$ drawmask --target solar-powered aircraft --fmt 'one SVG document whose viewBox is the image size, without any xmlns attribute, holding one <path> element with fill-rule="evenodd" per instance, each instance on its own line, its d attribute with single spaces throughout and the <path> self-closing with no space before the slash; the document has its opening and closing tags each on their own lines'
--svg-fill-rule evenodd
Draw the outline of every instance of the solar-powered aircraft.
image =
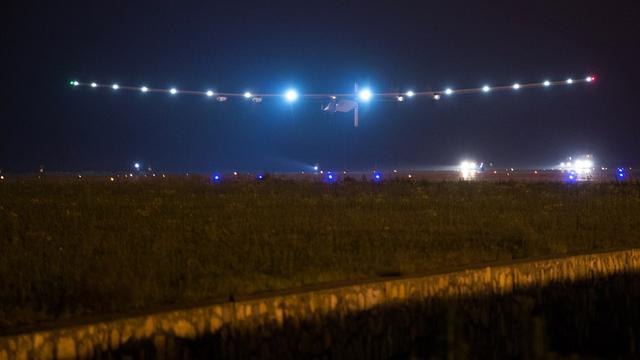
<svg viewBox="0 0 640 360">
<path fill-rule="evenodd" d="M 81 82 L 73 79 L 69 84 L 74 87 L 82 86 L 96 89 L 103 88 L 109 88 L 115 91 L 125 90 L 146 93 L 166 93 L 174 96 L 179 94 L 204 96 L 212 98 L 219 102 L 225 102 L 230 98 L 243 98 L 257 104 L 261 103 L 264 98 L 283 98 L 288 102 L 292 103 L 300 99 L 307 100 L 320 100 L 325 103 L 320 107 L 322 111 L 329 113 L 341 112 L 346 113 L 354 111 L 354 128 L 359 126 L 359 104 L 379 99 L 403 102 L 408 98 L 419 97 L 426 97 L 437 101 L 444 97 L 456 95 L 483 93 L 508 90 L 519 91 L 524 89 L 557 86 L 563 85 L 568 86 L 581 83 L 593 83 L 597 78 L 591 74 L 584 78 L 578 79 L 568 78 L 564 80 L 546 80 L 542 82 L 524 83 L 515 83 L 508 85 L 491 86 L 487 84 L 477 88 L 446 89 L 434 91 L 417 91 L 409 90 L 405 92 L 392 92 L 374 93 L 368 88 L 359 89 L 357 83 L 352 93 L 299 93 L 294 89 L 290 89 L 283 93 L 254 93 L 247 91 L 242 93 L 222 92 L 215 92 L 211 90 L 181 90 L 174 88 L 167 89 L 159 88 L 152 88 L 145 86 L 125 86 L 117 84 L 99 84 L 95 82 Z"/>
</svg>

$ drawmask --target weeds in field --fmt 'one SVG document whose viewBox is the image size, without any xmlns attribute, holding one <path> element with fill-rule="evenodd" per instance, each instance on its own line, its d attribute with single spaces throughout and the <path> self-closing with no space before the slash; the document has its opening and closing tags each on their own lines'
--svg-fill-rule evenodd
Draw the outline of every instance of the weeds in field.
<svg viewBox="0 0 640 360">
<path fill-rule="evenodd" d="M 110 313 L 166 304 L 185 304 L 210 298 L 243 294 L 333 280 L 362 278 L 378 275 L 408 273 L 442 267 L 540 255 L 597 250 L 621 246 L 640 245 L 640 187 L 638 183 L 592 184 L 386 181 L 383 185 L 357 181 L 335 184 L 273 179 L 261 182 L 229 182 L 215 185 L 203 178 L 193 176 L 179 179 L 145 179 L 109 181 L 101 179 L 26 179 L 0 184 L 0 328 L 10 328 L 22 323 L 81 314 Z"/>
</svg>

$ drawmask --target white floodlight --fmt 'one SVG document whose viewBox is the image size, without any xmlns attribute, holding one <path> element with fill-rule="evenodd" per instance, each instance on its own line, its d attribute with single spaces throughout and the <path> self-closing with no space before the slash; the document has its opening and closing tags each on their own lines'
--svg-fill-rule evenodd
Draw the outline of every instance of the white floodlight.
<svg viewBox="0 0 640 360">
<path fill-rule="evenodd" d="M 465 160 L 460 163 L 459 168 L 462 170 L 474 170 L 477 168 L 477 164 L 473 161 L 469 161 Z"/>
<path fill-rule="evenodd" d="M 441 96 L 440 94 L 434 94 L 433 99 L 436 100 L 440 100 Z"/>
<path fill-rule="evenodd" d="M 397 96 L 397 101 L 402 102 L 404 101 L 404 97 L 402 96 Z"/>
<path fill-rule="evenodd" d="M 459 168 L 460 173 L 463 179 L 467 180 L 472 179 L 474 178 L 478 169 L 476 162 L 472 161 L 465 160 L 460 163 Z"/>
</svg>

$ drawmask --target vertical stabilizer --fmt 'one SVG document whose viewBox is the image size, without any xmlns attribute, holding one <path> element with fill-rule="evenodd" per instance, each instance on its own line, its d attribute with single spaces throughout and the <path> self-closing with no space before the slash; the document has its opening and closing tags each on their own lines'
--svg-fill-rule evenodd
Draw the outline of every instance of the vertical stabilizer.
<svg viewBox="0 0 640 360">
<path fill-rule="evenodd" d="M 356 100 L 356 105 L 354 109 L 354 128 L 357 128 L 358 126 L 359 105 L 358 104 Z M 354 84 L 354 89 L 355 95 L 357 98 L 358 92 L 358 87 L 357 83 Z"/>
</svg>

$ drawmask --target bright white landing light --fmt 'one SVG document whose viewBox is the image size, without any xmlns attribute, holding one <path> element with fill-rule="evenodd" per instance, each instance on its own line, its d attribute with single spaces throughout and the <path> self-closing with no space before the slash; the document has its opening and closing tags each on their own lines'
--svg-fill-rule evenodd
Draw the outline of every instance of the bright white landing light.
<svg viewBox="0 0 640 360">
<path fill-rule="evenodd" d="M 143 92 L 147 92 L 148 90 L 149 89 L 145 86 L 144 86 L 139 89 Z"/>
<path fill-rule="evenodd" d="M 450 95 L 453 93 L 453 90 L 449 88 L 448 88 L 445 90 L 445 94 Z"/>
<path fill-rule="evenodd" d="M 212 97 L 214 95 L 213 91 L 209 90 L 206 92 L 206 94 L 208 97 Z"/>
<path fill-rule="evenodd" d="M 516 83 L 514 85 L 513 83 L 513 88 L 514 90 L 518 90 L 520 88 L 520 84 Z"/>
<path fill-rule="evenodd" d="M 490 87 L 487 85 L 486 85 L 482 87 L 482 91 L 484 92 L 488 92 L 490 91 Z"/>
<path fill-rule="evenodd" d="M 253 95 L 249 92 L 246 92 L 242 95 L 246 98 L 251 98 L 252 96 Z"/>
<path fill-rule="evenodd" d="M 543 82 L 544 87 L 545 86 L 550 86 L 550 81 L 546 80 Z"/>
<path fill-rule="evenodd" d="M 93 88 L 97 87 L 97 83 L 93 82 L 92 84 L 91 82 L 91 87 Z"/>
<path fill-rule="evenodd" d="M 566 80 L 567 85 L 568 84 L 572 84 L 573 82 L 574 81 L 570 78 Z"/>
<path fill-rule="evenodd" d="M 178 89 L 172 88 L 170 89 L 170 93 L 174 95 L 177 94 L 178 91 L 176 90 Z"/>
<path fill-rule="evenodd" d="M 114 90 L 118 90 L 119 89 L 119 85 L 117 84 L 113 84 L 112 87 Z"/>
<path fill-rule="evenodd" d="M 286 100 L 289 102 L 292 102 L 298 99 L 298 94 L 295 90 L 291 89 L 285 93 Z"/>
<path fill-rule="evenodd" d="M 406 94 L 407 97 L 412 97 L 416 94 L 414 92 L 410 90 L 411 91 L 407 91 Z"/>
<path fill-rule="evenodd" d="M 372 92 L 368 89 L 363 89 L 359 94 L 359 98 L 364 101 L 368 101 L 370 100 L 372 96 Z"/>
</svg>

